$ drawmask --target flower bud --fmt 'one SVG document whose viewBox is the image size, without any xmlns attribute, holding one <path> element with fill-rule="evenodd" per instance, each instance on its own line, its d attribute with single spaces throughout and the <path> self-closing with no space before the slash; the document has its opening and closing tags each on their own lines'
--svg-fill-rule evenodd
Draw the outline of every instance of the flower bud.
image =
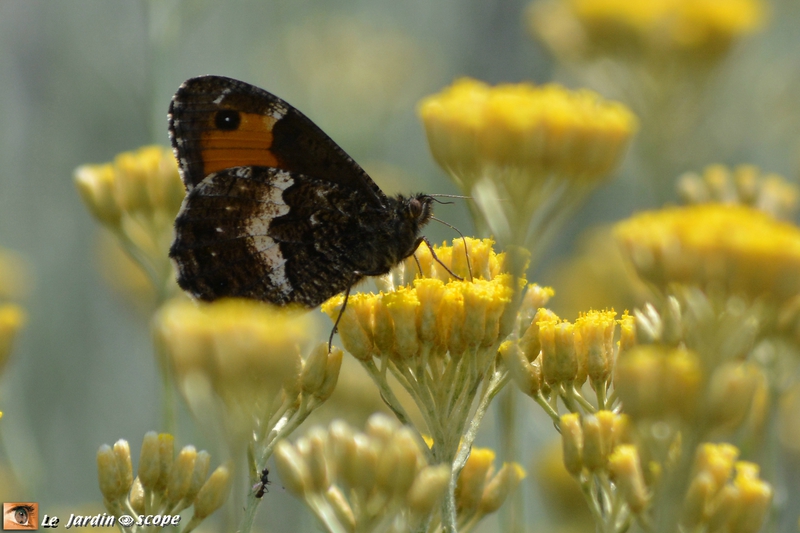
<svg viewBox="0 0 800 533">
<path fill-rule="evenodd" d="M 435 466 L 428 466 L 422 469 L 417 475 L 408 493 L 407 500 L 410 511 L 418 516 L 427 517 L 431 512 L 439 503 L 439 501 L 446 491 L 450 478 L 450 467 L 446 464 L 442 464 Z"/>
<path fill-rule="evenodd" d="M 609 469 L 624 499 L 634 514 L 639 514 L 645 509 L 649 501 L 648 493 L 642 471 L 638 452 L 635 446 L 627 445 L 619 445 L 609 457 Z"/>
<path fill-rule="evenodd" d="M 478 508 L 487 479 L 487 475 L 491 468 L 496 454 L 491 449 L 485 448 L 473 448 L 468 459 L 460 473 L 457 481 L 455 493 L 457 505 L 459 509 L 470 510 Z"/>
<path fill-rule="evenodd" d="M 280 441 L 276 446 L 274 454 L 276 467 L 285 488 L 290 492 L 296 496 L 301 497 L 311 488 L 310 474 L 306 465 L 298 451 L 288 441 Z"/>
<path fill-rule="evenodd" d="M 230 471 L 228 466 L 220 466 L 214 471 L 200 490 L 194 502 L 194 518 L 203 519 L 208 516 L 222 506 L 226 501 L 230 491 L 230 486 L 231 480 Z"/>
<path fill-rule="evenodd" d="M 522 479 L 526 478 L 526 472 L 518 463 L 504 463 L 500 470 L 485 487 L 480 503 L 479 510 L 481 514 L 488 514 L 497 511 L 511 493 L 515 491 Z"/>
<path fill-rule="evenodd" d="M 563 459 L 566 470 L 573 476 L 578 476 L 581 472 L 583 468 L 583 437 L 579 415 L 575 413 L 570 413 L 561 416 L 560 421 L 560 425 L 562 440 Z"/>
<path fill-rule="evenodd" d="M 541 368 L 538 359 L 532 362 L 528 361 L 524 353 L 519 349 L 518 344 L 511 341 L 507 341 L 500 345 L 499 351 L 512 379 L 525 394 L 535 398 L 541 387 Z"/>
</svg>

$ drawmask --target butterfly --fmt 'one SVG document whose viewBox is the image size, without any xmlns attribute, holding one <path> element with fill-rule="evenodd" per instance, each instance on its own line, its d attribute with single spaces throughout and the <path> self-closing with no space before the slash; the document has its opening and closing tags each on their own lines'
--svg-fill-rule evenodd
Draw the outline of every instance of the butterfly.
<svg viewBox="0 0 800 533">
<path fill-rule="evenodd" d="M 365 277 L 387 274 L 399 262 L 412 255 L 424 240 L 419 231 L 433 216 L 432 197 L 425 194 L 386 196 L 365 171 L 316 125 L 295 108 L 269 92 L 249 84 L 221 76 L 201 76 L 184 81 L 172 99 L 169 110 L 169 132 L 187 194 L 175 221 L 175 238 L 169 253 L 177 269 L 179 285 L 198 299 L 209 301 L 224 297 L 245 297 L 283 305 L 294 303 L 313 308 L 336 294 L 346 292 Z"/>
</svg>

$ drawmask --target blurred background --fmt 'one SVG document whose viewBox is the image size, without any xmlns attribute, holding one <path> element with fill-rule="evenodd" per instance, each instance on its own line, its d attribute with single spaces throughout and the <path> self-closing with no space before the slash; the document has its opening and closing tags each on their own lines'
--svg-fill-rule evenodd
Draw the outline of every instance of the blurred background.
<svg viewBox="0 0 800 533">
<path fill-rule="evenodd" d="M 185 79 L 205 73 L 239 78 L 277 94 L 309 116 L 373 176 L 386 193 L 419 191 L 456 194 L 458 190 L 432 161 L 415 108 L 417 101 L 466 75 L 491 83 L 558 81 L 574 89 L 588 84 L 607 98 L 636 99 L 637 93 L 603 81 L 602 77 L 557 60 L 559 50 L 535 38 L 527 0 L 288 1 L 189 1 L 75 0 L 68 2 L 2 0 L 0 12 L 0 247 L 18 253 L 12 297 L 29 315 L 0 384 L 0 457 L 22 482 L 12 498 L 39 502 L 43 512 L 67 514 L 89 504 L 99 508 L 95 455 L 100 444 L 129 439 L 135 459 L 145 431 L 160 429 L 160 389 L 149 329 L 149 314 L 112 281 L 121 261 L 103 243 L 102 232 L 83 206 L 72 180 L 78 165 L 110 161 L 116 154 L 153 143 L 168 145 L 166 114 L 171 96 Z M 696 99 L 687 111 L 694 119 L 671 146 L 660 145 L 647 124 L 615 180 L 598 189 L 552 244 L 529 279 L 555 288 L 554 309 L 573 312 L 558 296 L 571 288 L 557 274 L 584 231 L 677 198 L 670 179 L 713 163 L 752 164 L 795 180 L 800 162 L 800 4 L 791 0 L 766 2 L 766 17 L 760 29 L 737 40 L 685 90 Z M 275 484 L 259 513 L 259 528 L 266 531 L 314 530 L 313 518 Z M 532 471 L 554 433 L 540 410 L 525 402 L 519 462 Z M 531 476 L 523 483 L 529 529 L 546 530 L 543 495 Z M 437 215 L 469 235 L 474 232 L 465 204 L 437 207 Z M 187 418 L 181 422 L 177 445 L 205 443 Z M 487 418 L 477 444 L 494 446 L 494 420 Z M 449 229 L 432 225 L 425 232 L 434 242 L 454 237 Z M 654 151 L 667 161 L 651 166 Z"/>
</svg>

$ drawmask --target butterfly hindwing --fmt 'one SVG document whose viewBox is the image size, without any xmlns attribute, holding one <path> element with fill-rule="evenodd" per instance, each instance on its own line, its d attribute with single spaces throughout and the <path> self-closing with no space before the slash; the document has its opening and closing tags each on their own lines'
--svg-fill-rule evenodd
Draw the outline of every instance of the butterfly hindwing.
<svg viewBox="0 0 800 533">
<path fill-rule="evenodd" d="M 364 202 L 377 206 L 384 205 L 386 197 L 357 163 L 308 118 L 286 102 L 264 90 L 243 82 L 219 76 L 203 76 L 187 80 L 179 89 L 170 104 L 169 119 L 170 135 L 185 185 L 189 191 L 211 173 L 238 166 L 262 166 L 287 170 L 360 191 Z"/>
<path fill-rule="evenodd" d="M 348 258 L 357 259 L 364 242 L 359 236 L 359 208 L 351 209 L 352 202 L 358 202 L 358 194 L 331 183 L 323 183 L 300 174 L 270 167 L 235 167 L 211 174 L 189 191 L 176 221 L 176 237 L 170 252 L 178 267 L 178 284 L 198 298 L 208 300 L 229 296 L 254 298 L 282 304 L 294 302 L 314 306 L 349 287 L 357 277 L 352 273 L 358 268 Z M 342 239 L 326 238 L 331 224 L 342 231 Z"/>
</svg>

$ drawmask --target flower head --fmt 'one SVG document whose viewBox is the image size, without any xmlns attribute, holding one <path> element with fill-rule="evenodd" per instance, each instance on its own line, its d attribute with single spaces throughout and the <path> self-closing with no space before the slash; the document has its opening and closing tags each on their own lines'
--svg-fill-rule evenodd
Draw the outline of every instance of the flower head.
<svg viewBox="0 0 800 533">
<path fill-rule="evenodd" d="M 588 90 L 570 91 L 558 85 L 535 86 L 531 84 L 489 86 L 476 80 L 463 78 L 439 94 L 428 97 L 421 102 L 419 109 L 434 158 L 468 190 L 472 189 L 475 180 L 486 170 L 510 167 L 530 172 L 529 180 L 522 177 L 511 183 L 510 192 L 528 196 L 535 185 L 534 176 L 556 174 L 568 179 L 603 179 L 615 167 L 636 127 L 636 120 L 627 108 L 620 104 L 603 100 L 599 95 Z"/>
<path fill-rule="evenodd" d="M 84 165 L 74 170 L 75 184 L 85 204 L 93 216 L 116 236 L 125 250 L 143 267 L 153 285 L 159 293 L 175 285 L 171 267 L 166 253 L 172 240 L 174 220 L 185 194 L 174 156 L 171 149 L 159 146 L 145 146 L 136 151 L 120 153 L 111 164 Z"/>
<path fill-rule="evenodd" d="M 735 40 L 759 29 L 765 17 L 765 5 L 759 0 L 665 0 L 641 2 L 634 0 L 565 0 L 558 2 L 538 2 L 529 13 L 529 22 L 533 32 L 557 53 L 589 55 L 604 53 L 619 55 L 665 53 L 669 54 L 688 53 L 717 56 L 726 51 Z M 569 28 L 570 32 L 557 33 L 554 28 Z"/>
<path fill-rule="evenodd" d="M 640 213 L 616 225 L 615 235 L 627 258 L 634 266 L 639 276 L 666 291 L 670 283 L 721 290 L 730 295 L 738 294 L 751 298 L 765 297 L 780 304 L 800 292 L 800 279 L 796 274 L 800 268 L 800 229 L 790 224 L 777 221 L 767 215 L 747 207 L 709 204 Z"/>
<path fill-rule="evenodd" d="M 112 227 L 120 224 L 123 217 L 165 217 L 172 220 L 177 212 L 184 195 L 184 189 L 179 177 L 175 160 L 171 149 L 159 146 L 145 146 L 136 151 L 119 154 L 112 163 L 81 166 L 75 170 L 75 183 L 85 203 L 95 217 L 104 224 Z"/>
<path fill-rule="evenodd" d="M 283 394 L 292 402 L 304 388 L 311 394 L 318 392 L 325 382 L 325 370 L 315 368 L 327 365 L 327 356 L 305 371 L 301 354 L 307 349 L 316 333 L 311 315 L 291 309 L 283 309 L 247 300 L 224 300 L 210 304 L 197 304 L 184 300 L 176 300 L 165 305 L 155 319 L 157 336 L 169 355 L 179 387 L 189 402 L 203 412 L 201 400 L 210 392 L 222 400 L 228 411 L 227 422 L 246 435 L 280 401 Z"/>
<path fill-rule="evenodd" d="M 733 169 L 720 165 L 712 165 L 705 168 L 702 173 L 690 172 L 684 174 L 679 178 L 678 190 L 686 204 L 717 203 L 747 205 L 781 220 L 791 220 L 797 210 L 800 191 L 797 186 L 778 174 L 764 174 L 757 167 L 750 165 L 741 165 Z"/>
<path fill-rule="evenodd" d="M 603 100 L 599 95 L 588 90 L 570 91 L 558 85 L 535 86 L 528 84 L 489 86 L 473 79 L 460 79 L 440 93 L 426 98 L 420 103 L 419 110 L 434 158 L 476 202 L 489 228 L 504 242 L 524 244 L 530 220 L 538 209 L 540 217 L 556 217 L 564 206 L 578 204 L 586 192 L 608 176 L 618 163 L 637 125 L 634 115 L 623 105 Z"/>
<path fill-rule="evenodd" d="M 423 247 L 418 251 L 422 277 L 409 280 L 410 275 L 418 270 L 413 258 L 406 259 L 391 277 L 405 283 L 387 292 L 351 294 L 339 324 L 340 335 L 347 350 L 363 361 L 387 355 L 397 364 L 412 364 L 416 357 L 444 357 L 448 353 L 453 357 L 462 355 L 466 350 L 484 349 L 493 345 L 503 336 L 501 319 L 513 293 L 511 275 L 502 272 L 504 255 L 491 251 L 491 240 L 467 239 L 467 251 L 475 278 L 471 281 L 454 279 L 430 260 L 430 252 Z M 453 246 L 435 247 L 436 255 L 451 268 L 468 276 L 466 264 L 459 267 L 455 264 L 465 256 L 462 240 L 453 240 Z M 343 297 L 338 296 L 323 304 L 322 310 L 335 320 L 343 302 Z"/>
</svg>

